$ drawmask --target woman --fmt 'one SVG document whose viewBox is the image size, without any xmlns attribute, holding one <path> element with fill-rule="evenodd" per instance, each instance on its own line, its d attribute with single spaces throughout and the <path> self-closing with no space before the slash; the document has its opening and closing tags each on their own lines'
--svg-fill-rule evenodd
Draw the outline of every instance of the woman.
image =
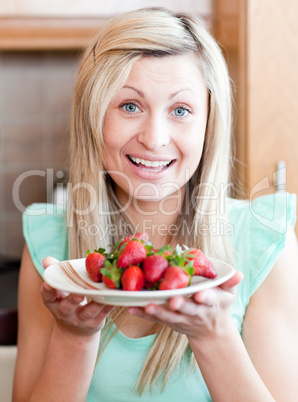
<svg viewBox="0 0 298 402">
<path fill-rule="evenodd" d="M 132 12 L 114 19 L 100 31 L 84 54 L 75 91 L 72 123 L 70 188 L 67 221 L 61 209 L 55 214 L 34 216 L 42 206 L 34 205 L 24 214 L 24 232 L 26 241 L 20 274 L 18 355 L 14 388 L 14 400 L 127 401 L 235 400 L 252 401 L 294 400 L 297 394 L 297 293 L 295 287 L 297 276 L 297 245 L 293 229 L 285 230 L 286 225 L 294 225 L 295 197 L 288 195 L 285 207 L 286 194 L 263 197 L 255 201 L 252 212 L 249 202 L 228 199 L 230 160 L 231 100 L 228 74 L 220 50 L 199 20 L 173 14 L 165 10 L 152 9 Z M 144 308 L 115 308 L 91 302 L 84 305 L 82 297 L 59 292 L 42 282 L 42 260 L 45 268 L 54 261 L 50 256 L 59 259 L 84 257 L 87 250 L 114 243 L 129 233 L 146 231 L 155 247 L 160 247 L 168 243 L 199 247 L 208 255 L 233 264 L 238 270 L 232 278 L 217 288 L 196 293 L 192 298 L 173 297 L 167 305 L 149 305 Z M 257 217 L 272 210 L 273 201 L 278 215 L 270 228 Z"/>
</svg>

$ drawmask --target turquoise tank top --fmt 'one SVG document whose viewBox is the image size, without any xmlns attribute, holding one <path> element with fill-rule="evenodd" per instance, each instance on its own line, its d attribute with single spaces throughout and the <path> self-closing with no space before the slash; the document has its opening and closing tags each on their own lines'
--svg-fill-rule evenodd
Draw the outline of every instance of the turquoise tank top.
<svg viewBox="0 0 298 402">
<path fill-rule="evenodd" d="M 289 225 L 295 227 L 296 217 L 296 196 L 286 193 L 277 193 L 256 198 L 251 204 L 248 200 L 226 199 L 230 222 L 229 228 L 225 228 L 229 233 L 231 241 L 236 251 L 236 259 L 235 268 L 244 273 L 244 280 L 237 286 L 237 296 L 231 308 L 231 315 L 238 330 L 241 333 L 244 314 L 250 298 L 264 280 L 277 260 L 285 245 L 286 233 Z M 174 371 L 167 383 L 164 392 L 160 393 L 158 385 L 151 394 L 148 390 L 140 397 L 132 392 L 149 350 L 157 335 L 152 335 L 137 339 L 128 338 L 119 330 L 106 348 L 95 370 L 88 395 L 88 402 L 103 401 L 119 402 L 152 401 L 157 402 L 190 401 L 212 401 L 199 369 L 189 374 L 189 355 L 185 356 L 180 368 Z M 42 277 L 43 273 L 42 259 L 47 256 L 52 256 L 60 260 L 65 260 L 68 256 L 67 231 L 64 210 L 51 204 L 33 204 L 23 213 L 23 226 L 24 236 L 35 267 Z"/>
</svg>

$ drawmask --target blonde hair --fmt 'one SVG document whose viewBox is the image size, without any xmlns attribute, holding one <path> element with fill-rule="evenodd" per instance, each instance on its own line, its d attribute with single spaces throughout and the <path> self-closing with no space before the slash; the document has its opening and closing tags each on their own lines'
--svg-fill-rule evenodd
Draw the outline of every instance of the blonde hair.
<svg viewBox="0 0 298 402">
<path fill-rule="evenodd" d="M 187 193 L 192 198 L 186 197 L 177 224 L 181 228 L 189 228 L 183 235 L 184 230 L 179 230 L 178 243 L 200 248 L 208 255 L 228 262 L 232 261 L 233 250 L 226 235 L 200 235 L 200 227 L 207 227 L 220 221 L 227 223 L 223 198 L 219 201 L 214 199 L 214 191 L 227 191 L 224 187 L 229 181 L 231 157 L 230 147 L 231 129 L 231 93 L 229 77 L 224 59 L 218 46 L 201 21 L 197 18 L 176 14 L 164 9 L 144 9 L 131 12 L 115 18 L 99 31 L 84 53 L 78 75 L 74 98 L 72 120 L 70 183 L 72 187 L 69 197 L 68 216 L 70 258 L 84 258 L 87 249 L 103 247 L 113 244 L 122 236 L 127 234 L 127 226 L 133 234 L 133 223 L 118 203 L 114 193 L 112 181 L 104 168 L 104 159 L 103 124 L 106 111 L 111 100 L 125 83 L 134 63 L 142 57 L 164 57 L 192 53 L 196 54 L 209 92 L 209 113 L 202 158 L 195 173 L 187 184 Z M 178 366 L 188 347 L 187 336 L 177 333 L 164 326 L 157 336 L 138 380 L 137 388 L 141 394 L 147 385 L 151 388 L 162 375 L 164 387 L 168 377 L 173 369 Z M 115 308 L 111 314 L 105 332 L 109 331 L 112 321 L 116 324 L 120 322 L 123 309 Z M 80 226 L 83 220 L 85 229 L 91 227 L 99 229 L 98 236 L 92 236 Z M 99 231 L 112 225 L 117 228 L 117 234 L 106 232 L 104 237 Z"/>
</svg>

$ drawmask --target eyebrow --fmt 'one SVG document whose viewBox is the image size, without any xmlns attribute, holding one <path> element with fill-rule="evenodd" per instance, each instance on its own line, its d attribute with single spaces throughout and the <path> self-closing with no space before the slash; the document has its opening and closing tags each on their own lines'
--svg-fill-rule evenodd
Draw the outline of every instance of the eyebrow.
<svg viewBox="0 0 298 402">
<path fill-rule="evenodd" d="M 133 90 L 139 94 L 143 99 L 144 97 L 144 93 L 141 91 L 133 87 L 129 86 L 123 86 L 123 88 L 125 88 Z"/>
<path fill-rule="evenodd" d="M 123 86 L 123 88 L 125 88 L 133 90 L 137 93 L 143 98 L 145 97 L 144 93 L 136 88 L 129 86 Z M 175 96 L 181 92 L 188 91 L 194 93 L 190 88 L 185 88 L 180 90 L 179 90 L 176 92 L 170 95 L 170 99 L 174 98 Z"/>
<path fill-rule="evenodd" d="M 181 92 L 187 91 L 192 93 L 195 94 L 190 88 L 186 88 L 179 90 L 171 95 L 170 98 L 171 99 L 175 97 L 175 96 Z"/>
</svg>

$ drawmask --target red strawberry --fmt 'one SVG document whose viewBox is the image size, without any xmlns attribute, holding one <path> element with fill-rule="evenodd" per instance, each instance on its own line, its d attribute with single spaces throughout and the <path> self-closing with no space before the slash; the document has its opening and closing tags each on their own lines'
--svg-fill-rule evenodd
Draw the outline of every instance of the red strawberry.
<svg viewBox="0 0 298 402">
<path fill-rule="evenodd" d="M 137 233 L 137 234 L 124 237 L 119 244 L 118 249 L 119 251 L 122 245 L 122 244 L 126 243 L 133 239 L 142 240 L 144 244 L 148 243 L 149 239 L 149 235 L 145 232 L 143 233 Z"/>
<path fill-rule="evenodd" d="M 121 282 L 123 289 L 123 290 L 130 291 L 138 291 L 142 289 L 143 288 L 145 283 L 143 271 L 137 266 L 133 265 L 126 269 L 125 269 L 123 273 L 121 278 Z"/>
<path fill-rule="evenodd" d="M 185 254 L 186 258 L 190 261 L 193 261 L 194 275 L 196 275 L 204 277 L 214 279 L 217 275 L 217 273 L 213 264 L 205 255 L 201 250 L 195 248 L 193 249 L 186 250 Z"/>
<path fill-rule="evenodd" d="M 167 259 L 161 255 L 154 254 L 149 256 L 145 258 L 142 264 L 142 269 L 144 273 L 144 275 L 145 281 L 152 284 L 158 281 L 164 276 L 165 272 L 169 265 Z"/>
<path fill-rule="evenodd" d="M 190 282 L 190 275 L 180 267 L 178 266 L 172 266 L 167 269 L 163 278 L 159 286 L 159 290 L 170 290 L 175 289 L 184 288 L 188 286 Z"/>
<path fill-rule="evenodd" d="M 104 266 L 105 256 L 97 252 L 93 252 L 88 255 L 85 261 L 86 270 L 92 280 L 96 282 L 101 282 L 102 278 L 101 274 L 100 269 Z"/>
<path fill-rule="evenodd" d="M 114 281 L 111 279 L 103 275 L 102 276 L 102 280 L 105 285 L 109 288 L 113 289 L 117 289 L 117 287 Z"/>
<path fill-rule="evenodd" d="M 146 256 L 147 252 L 147 251 L 144 245 L 140 242 L 136 240 L 130 240 L 125 246 L 118 258 L 118 262 L 117 263 L 118 267 L 123 268 L 125 268 L 142 262 Z"/>
<path fill-rule="evenodd" d="M 111 263 L 110 261 L 106 260 L 105 265 L 102 269 L 101 267 L 102 280 L 107 287 L 113 289 L 121 288 L 120 287 L 120 282 L 121 276 L 123 271 Z"/>
</svg>

